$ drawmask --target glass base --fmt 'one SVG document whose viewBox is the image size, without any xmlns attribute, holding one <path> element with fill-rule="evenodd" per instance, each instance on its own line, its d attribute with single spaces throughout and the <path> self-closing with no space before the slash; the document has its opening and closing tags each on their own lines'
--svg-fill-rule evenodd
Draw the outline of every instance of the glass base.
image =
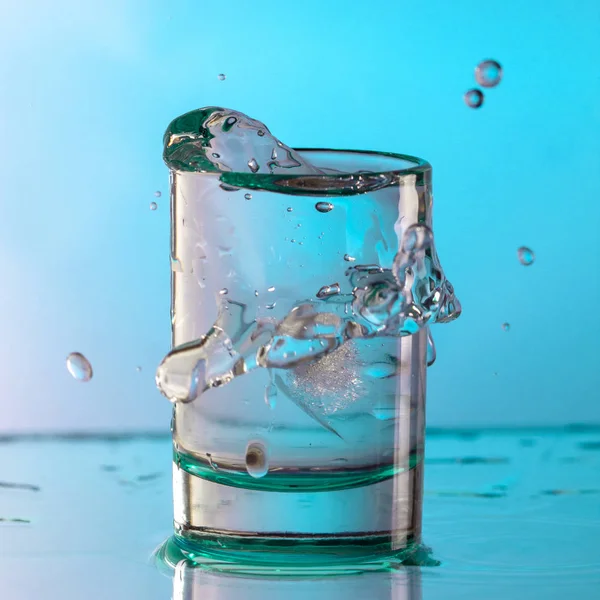
<svg viewBox="0 0 600 600">
<path fill-rule="evenodd" d="M 183 560 L 190 566 L 211 571 L 249 576 L 302 577 L 352 575 L 370 572 L 393 571 L 404 566 L 438 566 L 440 562 L 432 558 L 430 549 L 421 544 L 413 543 L 401 550 L 391 551 L 388 543 L 381 539 L 363 540 L 337 540 L 336 545 L 329 540 L 304 540 L 300 545 L 296 539 L 293 546 L 279 539 L 277 546 L 272 539 L 258 538 L 249 539 L 232 536 L 207 537 L 195 537 L 187 533 L 183 535 L 179 533 L 167 539 L 155 552 L 155 559 L 162 569 L 172 570 Z"/>
</svg>

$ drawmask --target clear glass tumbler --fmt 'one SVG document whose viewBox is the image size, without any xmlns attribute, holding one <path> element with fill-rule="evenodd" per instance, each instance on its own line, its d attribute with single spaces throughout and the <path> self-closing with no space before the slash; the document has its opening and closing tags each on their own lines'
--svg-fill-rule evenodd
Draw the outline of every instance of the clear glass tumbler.
<svg viewBox="0 0 600 600">
<path fill-rule="evenodd" d="M 210 375 L 204 362 L 195 362 L 192 385 L 209 381 L 208 389 L 192 402 L 175 402 L 173 420 L 175 541 L 188 556 L 232 564 L 353 567 L 396 563 L 415 551 L 421 540 L 421 525 L 428 327 L 415 328 L 411 335 L 357 335 L 360 325 L 346 325 L 344 342 L 319 351 L 330 342 L 331 329 L 354 309 L 350 299 L 364 277 L 390 271 L 407 227 L 419 223 L 431 227 L 431 165 L 412 156 L 373 152 L 299 149 L 300 156 L 323 171 L 318 175 L 200 172 L 171 170 L 172 266 L 172 344 L 182 356 L 201 345 L 208 346 L 216 362 L 226 363 L 259 338 L 270 339 L 274 358 L 265 369 L 259 352 Z M 297 341 L 297 346 L 273 344 L 274 335 L 284 330 Z M 431 265 L 438 265 L 433 245 L 426 250 Z M 320 318 L 306 320 L 317 305 Z M 384 295 L 375 284 L 368 293 Z"/>
</svg>

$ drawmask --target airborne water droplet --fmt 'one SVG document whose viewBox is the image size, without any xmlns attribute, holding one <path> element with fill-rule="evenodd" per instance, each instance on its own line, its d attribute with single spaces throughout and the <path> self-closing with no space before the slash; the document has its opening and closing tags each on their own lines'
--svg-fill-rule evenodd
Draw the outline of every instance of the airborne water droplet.
<svg viewBox="0 0 600 600">
<path fill-rule="evenodd" d="M 247 200 L 251 200 L 252 198 L 252 194 L 248 193 L 247 192 L 244 196 L 245 199 Z"/>
<path fill-rule="evenodd" d="M 66 359 L 66 365 L 69 372 L 72 376 L 75 379 L 82 382 L 86 382 L 90 381 L 93 375 L 93 370 L 91 365 L 87 358 L 82 354 L 78 352 L 71 352 Z"/>
<path fill-rule="evenodd" d="M 507 322 L 506 322 L 502 324 L 502 329 L 506 332 L 508 332 L 510 329 L 510 324 Z"/>
<path fill-rule="evenodd" d="M 212 153 L 212 157 L 215 158 L 220 158 L 220 154 L 216 153 Z"/>
<path fill-rule="evenodd" d="M 275 308 L 276 304 L 276 302 L 272 302 L 274 303 L 267 304 L 265 307 L 266 309 L 271 310 Z"/>
<path fill-rule="evenodd" d="M 142 367 L 141 366 L 137 366 L 136 369 L 137 372 L 141 372 L 142 371 Z"/>
<path fill-rule="evenodd" d="M 155 191 L 154 195 L 155 197 L 160 198 L 162 194 L 161 191 L 157 190 L 158 191 Z"/>
<path fill-rule="evenodd" d="M 293 210 L 293 208 L 292 207 L 288 207 L 287 210 L 287 212 L 292 212 Z"/>
<path fill-rule="evenodd" d="M 276 405 L 277 391 L 277 386 L 273 383 L 269 383 L 265 388 L 265 397 L 264 395 L 265 403 L 272 409 L 274 409 Z"/>
<path fill-rule="evenodd" d="M 255 478 L 260 478 L 266 475 L 268 471 L 268 460 L 266 446 L 260 442 L 250 442 L 246 449 L 245 463 L 248 474 Z"/>
<path fill-rule="evenodd" d="M 518 259 L 520 263 L 524 266 L 529 266 L 533 264 L 535 260 L 535 256 L 534 251 L 527 247 L 523 246 L 518 248 L 517 253 Z"/>
<path fill-rule="evenodd" d="M 227 288 L 222 288 L 219 292 L 220 295 L 225 295 L 229 293 L 227 292 L 229 292 Z"/>
<path fill-rule="evenodd" d="M 356 258 L 348 254 L 345 254 L 344 256 L 344 260 L 348 262 L 353 262 L 357 259 Z"/>
<path fill-rule="evenodd" d="M 327 202 L 317 202 L 315 206 L 316 210 L 322 213 L 327 213 L 331 211 L 334 207 L 333 203 Z"/>
<path fill-rule="evenodd" d="M 489 59 L 481 62 L 475 67 L 475 78 L 478 84 L 484 87 L 489 88 L 494 87 L 500 83 L 503 74 L 501 65 L 497 61 Z"/>
<path fill-rule="evenodd" d="M 469 89 L 464 95 L 464 100 L 467 106 L 471 108 L 480 108 L 484 101 L 484 93 L 477 89 Z"/>
<path fill-rule="evenodd" d="M 252 173 L 256 173 L 259 169 L 260 168 L 258 163 L 255 158 L 251 158 L 247 163 L 249 168 L 252 172 Z"/>
<path fill-rule="evenodd" d="M 150 203 L 150 209 L 151 211 L 155 211 L 156 210 L 158 206 L 156 202 L 154 202 L 154 201 Z"/>
<path fill-rule="evenodd" d="M 267 291 L 270 292 L 274 292 L 276 288 L 274 287 L 276 286 L 272 286 L 268 288 Z"/>
<path fill-rule="evenodd" d="M 224 81 L 226 79 L 226 75 L 222 73 L 218 75 L 218 79 L 222 81 Z"/>
</svg>

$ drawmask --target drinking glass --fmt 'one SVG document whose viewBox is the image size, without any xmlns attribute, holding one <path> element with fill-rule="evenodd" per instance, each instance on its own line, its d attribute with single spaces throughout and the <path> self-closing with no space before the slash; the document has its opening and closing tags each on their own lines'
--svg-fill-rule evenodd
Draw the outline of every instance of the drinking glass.
<svg viewBox="0 0 600 600">
<path fill-rule="evenodd" d="M 224 376 L 214 377 L 208 390 L 191 402 L 176 402 L 172 421 L 175 543 L 189 556 L 218 562 L 299 567 L 331 564 L 334 569 L 373 568 L 399 562 L 414 552 L 421 542 L 421 526 L 428 328 L 424 327 L 407 336 L 351 336 L 332 351 L 320 353 L 317 360 L 300 360 L 318 351 L 319 335 L 299 348 L 297 362 L 283 352 L 282 367 L 262 368 L 239 362 Z M 347 314 L 357 275 L 390 270 L 407 227 L 419 223 L 432 227 L 431 166 L 420 158 L 390 153 L 320 149 L 297 149 L 303 159 L 322 170 L 322 174 L 208 173 L 171 169 L 172 345 L 184 349 L 195 340 L 218 339 L 214 352 L 228 358 L 239 345 L 250 344 L 256 322 L 266 331 L 284 322 L 290 330 L 305 328 L 304 307 L 322 303 L 325 316 L 311 326 L 323 332 L 331 325 L 329 314 Z"/>
</svg>

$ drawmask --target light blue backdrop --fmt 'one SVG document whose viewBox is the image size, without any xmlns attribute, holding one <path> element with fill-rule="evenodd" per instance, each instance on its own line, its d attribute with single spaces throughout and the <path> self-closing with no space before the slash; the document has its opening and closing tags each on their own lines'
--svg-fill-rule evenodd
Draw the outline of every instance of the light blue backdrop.
<svg viewBox="0 0 600 600">
<path fill-rule="evenodd" d="M 267 122 L 273 132 L 290 145 L 390 150 L 423 156 L 434 164 L 435 230 L 442 261 L 463 303 L 464 315 L 452 325 L 434 327 L 439 359 L 429 374 L 429 425 L 440 426 L 546 424 L 600 421 L 598 338 L 600 187 L 600 3 L 596 0 L 512 0 L 346 1 L 306 0 L 301 3 L 231 0 L 219 3 L 202 1 L 80 0 L 7 0 L 0 13 L 0 118 L 2 123 L 0 253 L 4 284 L 0 295 L 2 383 L 0 430 L 135 429 L 167 427 L 170 408 L 154 388 L 153 371 L 169 344 L 168 178 L 161 160 L 161 135 L 172 117 L 199 106 L 214 104 L 238 109 Z M 462 101 L 463 92 L 474 84 L 473 67 L 483 58 L 499 59 L 506 73 L 499 87 L 488 92 L 482 110 L 469 110 Z M 79 384 L 68 375 L 63 360 L 72 350 L 83 352 L 93 363 L 95 374 L 91 383 Z M 538 258 L 531 268 L 519 266 L 515 249 L 524 244 L 533 247 Z M 156 189 L 163 191 L 156 213 L 148 210 Z M 500 329 L 504 321 L 511 322 L 510 333 Z"/>
</svg>

